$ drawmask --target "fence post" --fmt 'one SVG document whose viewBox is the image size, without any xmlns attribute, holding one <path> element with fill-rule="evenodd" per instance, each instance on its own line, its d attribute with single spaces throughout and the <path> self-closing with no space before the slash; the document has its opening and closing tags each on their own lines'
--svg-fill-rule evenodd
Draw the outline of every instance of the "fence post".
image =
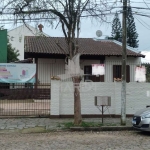
<svg viewBox="0 0 150 150">
<path fill-rule="evenodd" d="M 60 102 L 60 80 L 51 80 L 51 100 L 50 109 L 50 113 L 51 117 L 59 117 L 60 113 L 59 115 L 59 110 L 60 106 L 59 108 Z"/>
</svg>

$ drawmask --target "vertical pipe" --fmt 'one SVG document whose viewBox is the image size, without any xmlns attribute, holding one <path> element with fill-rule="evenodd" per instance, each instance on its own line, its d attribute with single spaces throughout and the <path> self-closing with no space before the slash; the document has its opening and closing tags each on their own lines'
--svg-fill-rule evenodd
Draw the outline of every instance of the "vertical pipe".
<svg viewBox="0 0 150 150">
<path fill-rule="evenodd" d="M 104 106 L 102 104 L 102 125 L 103 123 L 103 112 L 104 114 L 103 109 Z"/>
<path fill-rule="evenodd" d="M 36 78 L 35 89 L 37 89 L 38 81 L 38 58 L 35 58 L 36 68 Z"/>
</svg>

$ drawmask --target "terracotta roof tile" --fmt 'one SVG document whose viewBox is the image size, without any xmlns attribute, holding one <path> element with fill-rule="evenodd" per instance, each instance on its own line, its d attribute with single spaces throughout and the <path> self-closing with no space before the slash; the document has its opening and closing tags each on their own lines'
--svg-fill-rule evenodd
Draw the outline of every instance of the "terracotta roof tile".
<svg viewBox="0 0 150 150">
<path fill-rule="evenodd" d="M 30 36 L 26 36 L 25 39 L 25 53 L 32 53 L 57 54 L 65 54 L 58 46 L 56 43 L 59 42 L 62 48 L 66 50 L 66 54 L 67 52 L 67 46 L 64 37 L 40 37 Z M 91 38 L 80 38 L 79 41 L 79 52 L 82 52 L 83 55 L 106 55 L 104 56 L 111 55 L 122 55 L 122 46 L 110 40 L 106 40 L 96 41 Z M 127 49 L 127 55 L 130 56 L 144 57 L 144 55 L 137 53 L 131 50 Z"/>
</svg>

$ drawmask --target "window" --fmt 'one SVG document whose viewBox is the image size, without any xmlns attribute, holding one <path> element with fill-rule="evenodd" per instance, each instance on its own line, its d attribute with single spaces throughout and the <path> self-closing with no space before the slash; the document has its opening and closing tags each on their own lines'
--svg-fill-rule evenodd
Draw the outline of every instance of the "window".
<svg viewBox="0 0 150 150">
<path fill-rule="evenodd" d="M 84 75 L 84 80 L 91 80 L 91 77 L 90 77 L 92 74 L 92 66 L 86 66 L 84 67 L 84 71 L 85 77 Z"/>
<path fill-rule="evenodd" d="M 113 65 L 113 80 L 114 82 L 114 78 L 120 78 L 121 80 L 121 78 L 122 74 L 121 76 L 122 72 L 121 74 L 122 70 L 122 66 L 120 65 Z M 126 82 L 130 82 L 130 66 L 128 65 L 126 65 Z"/>
<path fill-rule="evenodd" d="M 85 76 L 84 77 L 84 81 L 92 80 L 94 82 L 104 82 L 104 75 L 96 76 L 97 75 L 92 75 L 92 65 L 88 66 L 84 66 L 84 72 Z"/>
</svg>

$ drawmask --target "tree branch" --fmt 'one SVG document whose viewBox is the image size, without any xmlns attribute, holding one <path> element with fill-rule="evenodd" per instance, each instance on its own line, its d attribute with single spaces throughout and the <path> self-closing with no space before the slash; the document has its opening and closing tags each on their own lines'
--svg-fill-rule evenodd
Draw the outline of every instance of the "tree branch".
<svg viewBox="0 0 150 150">
<path fill-rule="evenodd" d="M 64 24 L 62 20 L 60 20 L 60 21 L 62 25 L 62 30 L 65 36 L 65 38 L 67 41 L 68 44 L 68 39 L 65 29 Z"/>
<path fill-rule="evenodd" d="M 23 11 L 15 13 L 16 14 L 30 14 L 28 15 L 33 14 L 38 14 L 44 12 L 50 12 L 54 14 L 64 21 L 65 24 L 68 29 L 69 27 L 69 25 L 67 21 L 65 16 L 56 10 L 50 9 L 44 9 L 40 10 L 36 10 L 32 11 L 33 10 L 29 11 Z"/>
<path fill-rule="evenodd" d="M 68 57 L 68 55 L 64 49 L 63 49 L 59 43 L 59 41 L 56 42 L 56 43 L 59 48 L 65 53 L 66 57 Z"/>
</svg>

